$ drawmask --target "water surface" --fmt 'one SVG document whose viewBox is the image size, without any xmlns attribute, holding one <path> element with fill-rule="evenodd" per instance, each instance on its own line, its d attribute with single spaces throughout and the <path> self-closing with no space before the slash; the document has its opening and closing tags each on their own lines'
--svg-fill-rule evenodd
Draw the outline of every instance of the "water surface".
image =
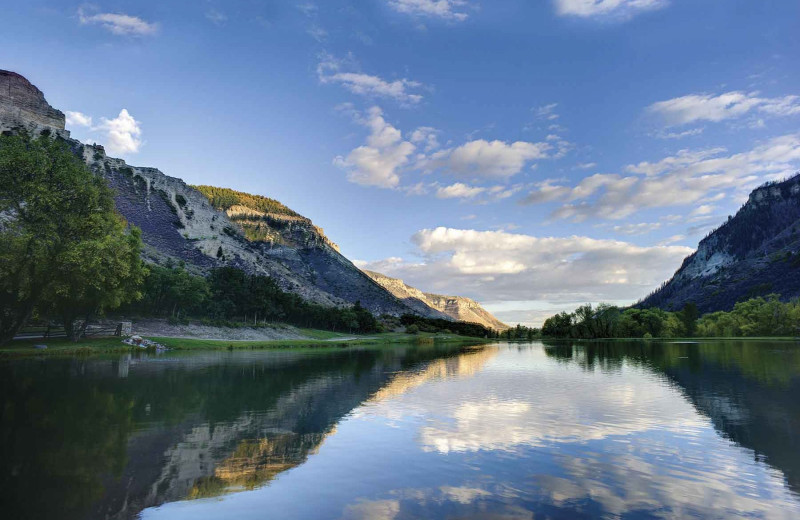
<svg viewBox="0 0 800 520">
<path fill-rule="evenodd" d="M 265 518 L 397 519 L 412 518 L 800 518 L 800 346 L 792 343 L 731 341 L 702 343 L 622 342 L 607 344 L 494 344 L 478 347 L 431 345 L 289 351 L 211 352 L 138 358 L 28 359 L 0 363 L 0 496 L 4 518 L 142 518 L 146 519 Z"/>
</svg>

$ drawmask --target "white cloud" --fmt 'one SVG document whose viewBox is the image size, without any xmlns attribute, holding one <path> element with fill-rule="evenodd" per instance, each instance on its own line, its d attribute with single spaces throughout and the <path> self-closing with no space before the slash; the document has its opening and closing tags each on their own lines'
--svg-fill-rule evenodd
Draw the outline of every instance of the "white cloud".
<svg viewBox="0 0 800 520">
<path fill-rule="evenodd" d="M 402 133 L 384 119 L 382 110 L 378 107 L 372 107 L 364 120 L 359 117 L 358 121 L 370 129 L 370 134 L 367 138 L 367 143 L 354 149 L 345 157 L 339 156 L 334 159 L 334 164 L 348 171 L 348 181 L 367 186 L 375 186 L 385 188 L 394 188 L 398 187 L 400 180 L 399 170 L 409 162 L 409 158 L 415 149 L 415 145 L 403 139 Z"/>
<path fill-rule="evenodd" d="M 577 170 L 578 169 L 591 169 L 596 167 L 598 163 L 593 162 L 590 162 L 586 163 L 580 163 L 576 165 Z"/>
<path fill-rule="evenodd" d="M 457 183 L 443 187 L 439 187 L 436 192 L 436 196 L 443 199 L 454 198 L 473 198 L 485 192 L 487 188 L 471 186 L 461 183 Z"/>
<path fill-rule="evenodd" d="M 132 117 L 126 109 L 122 109 L 117 117 L 113 119 L 102 118 L 100 125 L 94 129 L 104 132 L 107 140 L 105 146 L 110 153 L 114 153 L 125 154 L 138 152 L 142 144 L 140 123 Z"/>
<path fill-rule="evenodd" d="M 626 19 L 645 11 L 657 9 L 664 7 L 668 5 L 668 0 L 555 0 L 556 11 L 559 15 L 566 16 L 573 16 L 585 18 L 598 17 L 612 17 Z"/>
<path fill-rule="evenodd" d="M 646 294 L 674 273 L 682 261 L 693 250 L 687 247 L 670 246 L 642 247 L 621 241 L 595 239 L 581 236 L 561 237 L 540 237 L 503 231 L 486 231 L 439 227 L 418 231 L 412 238 L 417 254 L 423 258 L 422 262 L 388 261 L 369 262 L 365 267 L 404 280 L 411 285 L 426 291 L 448 294 L 461 294 L 483 302 L 501 301 L 536 302 L 539 307 L 551 308 L 559 304 L 610 301 L 634 301 Z"/>
<path fill-rule="evenodd" d="M 77 131 L 89 131 L 89 142 L 101 142 L 110 154 L 130 154 L 138 152 L 143 142 L 141 138 L 142 132 L 140 124 L 126 109 L 122 109 L 117 117 L 112 119 L 101 118 L 99 124 L 94 125 L 92 115 L 74 111 L 66 111 L 66 124 Z"/>
<path fill-rule="evenodd" d="M 317 67 L 317 73 L 319 81 L 324 84 L 333 83 L 339 84 L 351 92 L 362 96 L 390 98 L 404 104 L 417 104 L 423 99 L 422 95 L 409 91 L 422 87 L 421 83 L 403 78 L 391 81 L 385 80 L 377 76 L 351 71 L 341 70 L 348 65 L 343 61 L 334 59 L 331 55 L 324 55 Z"/>
<path fill-rule="evenodd" d="M 388 0 L 389 6 L 399 12 L 407 14 L 437 18 L 455 21 L 465 21 L 468 17 L 467 13 L 461 10 L 469 4 L 464 0 Z"/>
<path fill-rule="evenodd" d="M 679 132 L 658 132 L 656 135 L 657 138 L 662 139 L 681 139 L 685 137 L 697 136 L 704 132 L 704 127 L 699 127 L 701 128 L 697 128 Z"/>
<path fill-rule="evenodd" d="M 89 128 L 92 127 L 92 117 L 83 113 L 74 111 L 66 111 L 66 125 L 70 126 L 85 127 Z"/>
<path fill-rule="evenodd" d="M 660 229 L 663 225 L 659 222 L 646 222 L 642 223 L 630 223 L 622 225 L 614 226 L 613 229 L 616 232 L 628 235 L 639 235 L 648 233 Z"/>
<path fill-rule="evenodd" d="M 435 128 L 422 126 L 418 128 L 411 133 L 410 138 L 412 142 L 420 145 L 424 144 L 424 152 L 430 152 L 439 148 L 440 144 L 438 140 L 439 131 Z"/>
<path fill-rule="evenodd" d="M 760 98 L 757 93 L 747 93 L 734 91 L 718 95 L 700 94 L 693 94 L 658 102 L 649 106 L 647 111 L 660 115 L 668 125 L 680 125 L 703 121 L 717 122 L 740 117 L 752 111 L 757 111 L 767 115 L 776 116 L 787 116 L 800 114 L 800 96 L 786 96 L 778 98 Z M 667 134 L 679 137 L 695 134 L 685 132 L 678 134 Z"/>
<path fill-rule="evenodd" d="M 800 162 L 800 134 L 791 134 L 774 138 L 748 151 L 726 156 L 724 148 L 694 151 L 685 150 L 656 162 L 643 162 L 625 167 L 630 175 L 598 174 L 585 178 L 574 186 L 559 185 L 551 181 L 542 182 L 522 202 L 529 204 L 557 201 L 566 202 L 552 214 L 557 218 L 569 218 L 579 222 L 588 218 L 621 219 L 646 208 L 686 206 L 703 201 L 718 200 L 731 190 L 745 193 L 760 183 L 792 174 Z"/>
<path fill-rule="evenodd" d="M 552 149 L 552 145 L 548 143 L 534 143 L 519 141 L 512 143 L 507 143 L 499 140 L 489 141 L 481 139 L 468 142 L 454 149 L 444 150 L 434 153 L 426 167 L 434 169 L 440 167 L 444 168 L 449 172 L 462 177 L 477 178 L 508 179 L 521 171 L 527 163 L 534 160 L 548 158 L 547 152 Z"/>
<path fill-rule="evenodd" d="M 138 17 L 120 13 L 97 13 L 91 14 L 87 13 L 87 9 L 82 7 L 78 11 L 78 15 L 80 23 L 85 25 L 90 24 L 98 24 L 113 34 L 118 35 L 140 36 L 149 35 L 156 33 L 158 29 L 158 24 L 154 23 L 150 23 Z"/>
<path fill-rule="evenodd" d="M 537 117 L 544 119 L 553 121 L 561 117 L 555 111 L 559 103 L 552 103 L 550 104 L 541 106 L 535 109 Z"/>
</svg>

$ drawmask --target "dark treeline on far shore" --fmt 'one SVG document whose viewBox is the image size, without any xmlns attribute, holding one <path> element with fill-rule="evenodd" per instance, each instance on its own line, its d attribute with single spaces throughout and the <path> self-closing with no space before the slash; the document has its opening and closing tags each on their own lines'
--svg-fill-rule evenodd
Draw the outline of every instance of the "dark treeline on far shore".
<svg viewBox="0 0 800 520">
<path fill-rule="evenodd" d="M 699 316 L 696 305 L 689 303 L 681 311 L 671 312 L 656 308 L 622 308 L 602 303 L 595 307 L 589 304 L 578 307 L 573 313 L 563 312 L 549 318 L 544 322 L 541 332 L 545 337 L 587 339 L 612 338 L 638 338 L 715 337 L 739 337 L 792 336 L 800 333 L 800 301 L 781 302 L 778 295 L 772 294 L 765 297 L 758 297 L 737 303 L 731 311 L 719 311 Z"/>
</svg>

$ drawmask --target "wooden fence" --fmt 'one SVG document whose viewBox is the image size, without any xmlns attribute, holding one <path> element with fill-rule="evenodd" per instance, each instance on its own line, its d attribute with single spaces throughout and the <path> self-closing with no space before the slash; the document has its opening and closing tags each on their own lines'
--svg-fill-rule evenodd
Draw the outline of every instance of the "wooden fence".
<svg viewBox="0 0 800 520">
<path fill-rule="evenodd" d="M 47 324 L 49 325 L 30 326 L 23 328 L 13 339 L 32 339 L 67 338 L 66 331 L 63 326 Z M 83 333 L 82 337 L 117 336 L 121 336 L 123 327 L 122 322 L 117 324 L 99 325 L 88 325 Z M 81 325 L 76 324 L 76 330 Z"/>
</svg>

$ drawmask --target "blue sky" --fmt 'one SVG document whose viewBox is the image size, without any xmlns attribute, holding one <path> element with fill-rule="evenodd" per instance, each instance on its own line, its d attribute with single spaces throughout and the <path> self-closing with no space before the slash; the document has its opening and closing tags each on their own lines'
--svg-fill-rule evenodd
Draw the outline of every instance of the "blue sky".
<svg viewBox="0 0 800 520">
<path fill-rule="evenodd" d="M 190 183 L 219 185 L 273 197 L 315 220 L 352 260 L 426 290 L 474 297 L 507 322 L 537 323 L 552 312 L 586 302 L 636 300 L 670 276 L 703 235 L 738 209 L 752 186 L 793 173 L 800 164 L 800 35 L 800 3 L 793 0 L 541 0 L 537 1 L 383 0 L 312 2 L 256 1 L 103 1 L 91 4 L 33 0 L 3 6 L 4 30 L 0 36 L 0 67 L 20 72 L 42 89 L 51 104 L 69 114 L 68 127 L 78 139 L 97 141 L 133 165 L 153 166 Z"/>
</svg>

